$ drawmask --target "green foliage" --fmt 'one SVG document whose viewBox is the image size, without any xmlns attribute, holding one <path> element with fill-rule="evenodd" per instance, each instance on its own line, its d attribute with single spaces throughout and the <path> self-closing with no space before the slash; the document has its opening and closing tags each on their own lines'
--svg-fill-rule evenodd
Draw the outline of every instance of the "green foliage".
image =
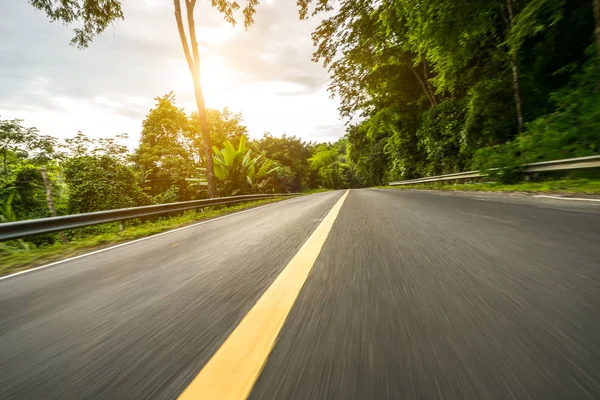
<svg viewBox="0 0 600 400">
<path fill-rule="evenodd" d="M 501 192 L 538 193 L 580 194 L 587 194 L 596 195 L 600 194 L 600 181 L 596 179 L 592 180 L 588 179 L 562 179 L 560 180 L 550 180 L 538 182 L 525 182 L 508 184 L 500 182 L 496 183 L 444 183 L 440 182 L 386 187 L 401 190 L 429 190 L 427 189 L 450 191 L 478 191 Z"/>
<path fill-rule="evenodd" d="M 309 160 L 310 169 L 316 180 L 317 187 L 330 188 L 339 188 L 341 183 L 340 170 L 340 163 L 338 159 L 338 150 L 326 144 L 322 144 L 317 146 L 313 155 Z"/>
<path fill-rule="evenodd" d="M 45 217 L 49 216 L 46 201 L 46 195 L 39 167 L 35 165 L 24 163 L 17 168 L 14 175 L 15 181 L 14 180 L 17 197 L 14 206 L 18 214 L 24 219 L 31 219 Z"/>
<path fill-rule="evenodd" d="M 377 185 L 393 180 L 455 172 L 476 167 L 486 169 L 501 167 L 495 174 L 504 181 L 519 179 L 517 165 L 532 161 L 586 155 L 598 152 L 597 120 L 598 116 L 599 77 L 591 69 L 599 63 L 586 48 L 593 43 L 594 22 L 589 0 L 418 0 L 363 1 L 303 0 L 299 4 L 302 18 L 325 12 L 326 16 L 312 35 L 316 50 L 312 59 L 323 62 L 331 77 L 330 91 L 341 99 L 340 114 L 352 122 L 357 115 L 363 117 L 361 122 L 348 127 L 346 137 L 348 144 L 347 161 L 358 185 Z M 322 171 L 320 180 L 324 182 L 327 171 Z M 522 130 L 521 115 L 527 130 Z"/>
<path fill-rule="evenodd" d="M 347 143 L 347 162 L 354 167 L 357 181 L 363 186 L 372 186 L 383 184 L 385 179 L 386 170 L 390 164 L 390 158 L 393 157 L 400 162 L 405 158 L 399 155 L 403 153 L 404 148 L 399 144 L 400 141 L 398 132 L 394 131 L 389 131 L 385 127 L 382 131 L 372 127 L 370 121 L 366 121 L 356 126 L 350 126 L 347 131 L 346 137 Z M 398 146 L 393 146 L 394 139 L 398 139 Z"/>
<path fill-rule="evenodd" d="M 160 201 L 183 201 L 205 197 L 207 188 L 205 173 L 200 173 L 201 178 L 197 178 L 199 169 L 205 171 L 206 163 L 202 156 L 204 144 L 200 130 L 200 121 L 197 113 L 187 114 L 183 108 L 177 107 L 175 95 L 171 92 L 167 95 L 155 98 L 157 104 L 148 114 L 142 124 L 142 131 L 139 145 L 132 158 L 144 179 L 144 191 L 150 196 Z M 247 132 L 241 113 L 233 113 L 226 108 L 221 111 L 208 109 L 207 116 L 210 127 L 212 143 L 219 144 L 229 141 L 237 146 L 241 137 Z M 173 188 L 178 188 L 175 193 Z"/>
<path fill-rule="evenodd" d="M 14 209 L 12 204 L 15 196 L 15 192 L 11 192 L 8 196 L 3 202 L 0 202 L 0 223 L 9 222 L 16 222 L 18 219 L 17 214 Z M 2 243 L 0 243 L 0 257 L 4 254 L 8 255 L 30 250 L 31 246 L 23 240 L 19 239 L 20 240 L 14 240 Z"/>
<path fill-rule="evenodd" d="M 39 165 L 44 163 L 56 156 L 55 151 L 57 140 L 51 136 L 40 135 L 36 128 L 26 128 L 21 125 L 22 120 L 15 119 L 11 120 L 0 120 L 0 150 L 2 161 L 3 172 L 5 176 L 10 175 L 9 161 L 9 157 L 13 156 L 19 159 L 27 159 L 31 162 Z"/>
<path fill-rule="evenodd" d="M 66 25 L 75 24 L 79 25 L 74 30 L 74 36 L 70 43 L 80 48 L 86 48 L 92 41 L 95 36 L 101 33 L 113 22 L 123 19 L 123 15 L 120 1 L 115 0 L 28 0 L 35 8 L 43 11 L 47 14 L 51 21 L 60 21 Z"/>
<path fill-rule="evenodd" d="M 223 150 L 213 146 L 214 155 L 213 159 L 214 161 L 215 175 L 223 184 L 222 192 L 226 195 L 232 195 L 241 194 L 252 190 L 253 186 L 257 183 L 267 178 L 271 174 L 278 168 L 271 168 L 271 160 L 265 159 L 257 170 L 258 163 L 263 156 L 251 157 L 252 150 L 248 149 L 246 145 L 246 135 L 241 135 L 238 147 L 235 148 L 230 141 L 225 141 Z"/>
<path fill-rule="evenodd" d="M 600 70 L 596 59 L 591 59 L 585 66 L 583 72 L 577 75 L 571 85 L 552 94 L 551 99 L 556 108 L 554 112 L 540 117 L 528 124 L 526 132 L 518 137 L 516 141 L 516 146 L 521 159 L 526 162 L 544 161 L 546 160 L 584 156 L 596 154 L 600 151 L 600 96 L 598 92 L 598 87 L 600 80 Z"/>
<path fill-rule="evenodd" d="M 272 175 L 271 185 L 270 189 L 275 193 L 289 193 L 294 192 L 294 180 L 295 176 L 293 170 L 289 166 L 285 166 L 280 164 L 276 161 L 272 161 L 271 166 L 274 171 Z"/>
<path fill-rule="evenodd" d="M 178 201 L 190 200 L 195 197 L 195 193 L 191 192 L 185 179 L 193 174 L 200 163 L 200 153 L 196 144 L 200 143 L 199 132 L 194 130 L 189 118 L 183 109 L 176 106 L 174 93 L 170 93 L 164 96 L 155 98 L 156 102 L 155 108 L 151 109 L 142 124 L 142 130 L 139 144 L 132 159 L 144 178 L 144 190 L 150 197 L 157 197 L 175 185 L 179 188 L 177 196 Z"/>
<path fill-rule="evenodd" d="M 119 144 L 117 140 L 126 138 L 126 135 L 117 135 L 113 138 L 92 139 L 80 132 L 76 136 L 65 141 L 70 151 L 69 156 L 61 163 L 62 176 L 68 188 L 67 213 L 80 213 L 130 207 L 150 204 L 152 201 L 148 195 L 143 192 L 139 184 L 139 178 L 132 167 L 127 161 L 126 152 L 127 148 Z"/>
<path fill-rule="evenodd" d="M 293 192 L 298 192 L 302 191 L 304 181 L 308 174 L 308 159 L 312 156 L 311 146 L 295 136 L 288 136 L 284 134 L 280 137 L 276 137 L 266 132 L 261 139 L 252 142 L 248 145 L 253 149 L 255 153 L 261 154 L 266 158 L 277 162 L 280 166 L 287 167 L 293 174 L 293 180 L 288 189 Z"/>
<path fill-rule="evenodd" d="M 8 196 L 0 205 L 0 222 L 14 222 L 18 220 L 17 215 L 12 206 L 15 194 L 16 193 L 12 192 Z"/>
<path fill-rule="evenodd" d="M 118 160 L 108 155 L 104 155 L 97 157 L 89 155 L 70 157 L 63 165 L 64 178 L 69 188 L 68 213 L 80 213 L 130 207 L 149 204 L 150 200 L 142 191 L 138 184 L 136 177 L 132 169 Z"/>
<path fill-rule="evenodd" d="M 501 168 L 501 176 L 502 181 L 514 180 L 514 173 L 517 169 L 517 165 L 527 163 L 584 156 L 596 154 L 600 151 L 600 97 L 598 91 L 598 82 L 600 82 L 600 70 L 596 58 L 591 58 L 585 65 L 582 71 L 576 75 L 570 85 L 554 93 L 550 97 L 555 106 L 554 112 L 544 115 L 527 124 L 527 130 L 513 140 L 502 145 L 480 148 L 475 154 L 473 164 L 474 168 L 484 169 L 496 167 Z"/>
<path fill-rule="evenodd" d="M 465 166 L 465 160 L 461 153 L 463 149 L 462 134 L 465 116 L 464 107 L 460 102 L 445 100 L 434 108 L 425 112 L 422 117 L 421 123 L 416 134 L 422 148 L 426 162 L 426 166 L 423 172 L 427 175 L 437 175 L 445 173 L 460 172 Z"/>
<path fill-rule="evenodd" d="M 226 106 L 222 111 L 211 109 L 207 109 L 207 118 L 210 126 L 211 142 L 217 146 L 221 146 L 224 142 L 228 140 L 235 146 L 237 146 L 242 135 L 247 135 L 247 128 L 243 124 L 243 117 L 241 113 L 233 113 Z M 199 119 L 197 113 L 192 113 L 191 118 L 196 133 L 200 131 Z M 200 135 L 195 139 L 199 142 L 194 143 L 195 150 L 199 153 L 202 145 Z"/>
</svg>

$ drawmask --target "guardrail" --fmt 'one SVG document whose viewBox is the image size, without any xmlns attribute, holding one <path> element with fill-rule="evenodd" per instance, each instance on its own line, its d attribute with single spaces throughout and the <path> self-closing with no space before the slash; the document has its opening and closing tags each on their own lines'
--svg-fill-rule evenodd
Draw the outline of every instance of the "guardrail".
<svg viewBox="0 0 600 400">
<path fill-rule="evenodd" d="M 51 233 L 71 229 L 148 216 L 160 215 L 171 212 L 182 211 L 210 206 L 231 204 L 248 201 L 298 195 L 294 194 L 261 194 L 236 196 L 154 205 L 145 206 L 78 214 L 12 222 L 0 223 L 0 241 L 15 239 L 40 234 Z"/>
<path fill-rule="evenodd" d="M 594 168 L 600 167 L 600 155 L 592 156 L 568 159 L 540 162 L 528 164 L 521 166 L 520 172 L 526 173 L 539 172 Z M 472 171 L 421 178 L 403 181 L 390 182 L 389 185 L 393 186 L 443 181 L 478 178 L 487 176 L 487 172 L 495 171 L 499 170 L 496 168 L 485 171 Z"/>
</svg>

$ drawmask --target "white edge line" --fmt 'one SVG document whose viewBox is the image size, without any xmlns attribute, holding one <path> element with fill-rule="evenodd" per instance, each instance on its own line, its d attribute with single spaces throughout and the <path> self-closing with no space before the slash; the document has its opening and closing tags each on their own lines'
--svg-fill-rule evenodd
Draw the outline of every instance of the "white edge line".
<svg viewBox="0 0 600 400">
<path fill-rule="evenodd" d="M 534 197 L 541 198 L 555 199 L 562 200 L 580 201 L 599 202 L 600 202 L 600 199 L 593 199 L 579 198 L 565 197 L 557 196 L 541 195 L 537 195 Z"/>
<path fill-rule="evenodd" d="M 202 221 L 182 227 L 155 234 L 141 238 L 132 240 L 109 247 L 61 260 L 37 267 L 28 269 L 4 276 L 0 277 L 0 281 L 20 275 L 32 272 L 66 262 L 78 259 L 110 250 L 125 246 L 131 244 L 154 238 L 193 227 L 232 216 L 255 210 L 282 202 L 280 201 L 267 204 L 231 213 L 226 215 L 213 218 Z"/>
</svg>

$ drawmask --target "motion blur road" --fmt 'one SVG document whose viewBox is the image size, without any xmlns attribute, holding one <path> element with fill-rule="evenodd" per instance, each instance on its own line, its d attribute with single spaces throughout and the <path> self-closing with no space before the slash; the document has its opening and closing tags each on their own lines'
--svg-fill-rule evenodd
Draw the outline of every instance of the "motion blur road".
<svg viewBox="0 0 600 400">
<path fill-rule="evenodd" d="M 600 204 L 505 195 L 366 189 L 350 191 L 249 397 L 255 399 L 600 399 Z M 173 399 L 183 392 L 344 194 L 343 190 L 298 197 L 12 277 L 0 280 L 0 399 Z"/>
</svg>

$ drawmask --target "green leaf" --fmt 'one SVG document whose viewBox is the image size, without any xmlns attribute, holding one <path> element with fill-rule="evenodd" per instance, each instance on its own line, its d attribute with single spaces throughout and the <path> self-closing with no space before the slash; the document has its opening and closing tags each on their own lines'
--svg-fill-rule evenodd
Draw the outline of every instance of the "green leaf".
<svg viewBox="0 0 600 400">
<path fill-rule="evenodd" d="M 214 170 L 216 177 L 222 181 L 226 181 L 229 175 L 227 167 L 225 164 L 220 162 L 215 158 L 214 169 Z"/>
<path fill-rule="evenodd" d="M 238 153 L 230 141 L 226 141 L 224 144 L 224 148 L 222 151 L 223 156 L 225 160 L 225 164 L 229 166 L 233 166 L 234 160 L 236 156 Z"/>
</svg>

